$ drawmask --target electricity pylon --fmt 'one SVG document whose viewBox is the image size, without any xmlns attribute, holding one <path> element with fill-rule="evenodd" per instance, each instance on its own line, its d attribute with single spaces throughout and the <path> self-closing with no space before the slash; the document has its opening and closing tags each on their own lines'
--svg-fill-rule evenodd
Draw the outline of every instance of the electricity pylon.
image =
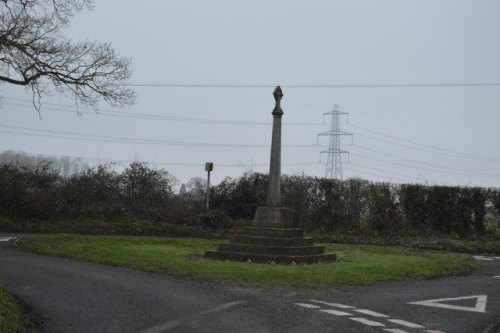
<svg viewBox="0 0 500 333">
<path fill-rule="evenodd" d="M 331 116 L 330 130 L 322 133 L 318 134 L 318 141 L 320 136 L 329 136 L 329 143 L 328 150 L 322 151 L 319 154 L 327 153 L 327 161 L 326 165 L 325 178 L 336 179 L 343 179 L 342 162 L 341 154 L 345 153 L 348 154 L 349 152 L 341 149 L 341 141 L 340 137 L 343 135 L 352 135 L 352 134 L 340 130 L 340 126 L 339 121 L 340 115 L 349 115 L 345 112 L 339 111 L 337 103 L 332 111 L 324 113 L 324 116 Z"/>
</svg>

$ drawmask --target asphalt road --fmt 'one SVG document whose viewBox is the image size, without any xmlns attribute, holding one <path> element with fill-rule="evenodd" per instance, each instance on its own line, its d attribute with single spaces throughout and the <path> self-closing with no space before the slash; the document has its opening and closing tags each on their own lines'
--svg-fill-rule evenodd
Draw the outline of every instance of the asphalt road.
<svg viewBox="0 0 500 333">
<path fill-rule="evenodd" d="M 488 328 L 500 319 L 500 258 L 487 258 L 488 269 L 471 275 L 436 279 L 425 281 L 411 281 L 379 284 L 374 286 L 306 291 L 290 290 L 285 292 L 265 293 L 227 288 L 220 284 L 199 283 L 170 277 L 102 265 L 83 263 L 70 260 L 25 253 L 11 246 L 0 235 L 0 284 L 29 304 L 47 320 L 40 332 L 240 332 L 385 332 L 400 333 L 409 332 L 446 333 L 457 332 L 476 333 L 487 332 Z"/>
</svg>

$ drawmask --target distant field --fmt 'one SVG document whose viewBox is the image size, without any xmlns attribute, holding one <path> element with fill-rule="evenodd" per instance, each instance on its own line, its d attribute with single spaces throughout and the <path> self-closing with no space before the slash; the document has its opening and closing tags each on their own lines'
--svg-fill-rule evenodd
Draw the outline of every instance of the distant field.
<svg viewBox="0 0 500 333">
<path fill-rule="evenodd" d="M 289 286 L 310 287 L 353 285 L 370 284 L 383 281 L 393 281 L 409 279 L 424 279 L 447 275 L 467 273 L 482 268 L 482 264 L 473 259 L 469 255 L 411 250 L 396 247 L 332 244 L 326 245 L 326 250 L 337 254 L 338 262 L 334 264 L 326 264 L 299 266 L 288 266 L 234 262 L 229 263 L 202 259 L 205 250 L 214 250 L 221 241 L 217 240 L 144 237 L 102 236 L 54 235 L 23 238 L 18 243 L 19 247 L 27 251 L 57 256 L 68 257 L 78 260 L 130 268 L 143 271 L 186 277 L 198 280 L 211 281 L 223 281 L 235 286 L 266 288 L 276 288 Z"/>
</svg>

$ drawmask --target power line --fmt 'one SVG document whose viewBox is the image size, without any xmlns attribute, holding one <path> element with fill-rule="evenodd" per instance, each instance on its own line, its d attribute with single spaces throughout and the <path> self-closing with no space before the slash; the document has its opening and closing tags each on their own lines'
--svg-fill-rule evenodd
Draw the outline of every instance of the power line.
<svg viewBox="0 0 500 333">
<path fill-rule="evenodd" d="M 201 118 L 174 116 L 169 116 L 150 114 L 123 112 L 118 112 L 110 110 L 103 110 L 97 111 L 92 109 L 79 107 L 79 110 L 90 110 L 82 113 L 91 114 L 96 114 L 105 116 L 126 118 L 139 119 L 194 123 L 233 125 L 260 125 L 269 126 L 268 122 L 245 121 L 233 120 L 228 120 Z M 490 162 L 500 162 L 500 159 L 450 150 L 445 148 L 425 144 L 393 136 L 356 125 L 350 124 L 346 125 L 381 136 L 389 138 L 398 141 L 408 143 L 417 147 L 397 143 L 360 133 L 355 133 L 359 136 L 407 148 L 435 154 L 449 156 L 457 158 L 468 159 Z M 31 102 L 15 98 L 6 98 L 5 104 L 26 107 L 32 107 Z M 74 112 L 67 109 L 75 106 L 53 103 L 44 103 L 48 105 L 55 105 L 46 109 L 62 112 Z M 283 125 L 294 126 L 324 126 L 324 123 L 300 123 L 302 122 L 288 123 L 284 122 Z M 26 105 L 10 102 L 7 100 L 18 100 L 29 104 Z M 55 107 L 64 108 L 59 109 Z"/>
<path fill-rule="evenodd" d="M 475 160 L 487 162 L 492 162 L 499 163 L 500 159 L 493 158 L 487 157 L 474 157 L 470 155 L 465 157 L 465 154 L 458 154 L 443 152 L 437 152 L 437 151 L 424 148 L 416 147 L 404 144 L 398 143 L 364 134 L 355 132 L 354 134 L 357 136 L 364 137 L 374 140 L 386 143 L 393 145 L 402 147 L 434 154 L 441 156 L 443 155 L 451 157 L 464 159 Z"/>
<path fill-rule="evenodd" d="M 370 132 L 378 135 L 414 145 L 434 150 L 438 150 L 442 153 L 457 155 L 456 157 L 460 157 L 473 159 L 494 161 L 496 162 L 500 162 L 500 158 L 494 158 L 478 155 L 460 152 L 444 148 L 426 144 L 424 144 L 409 140 L 393 136 L 376 131 L 359 126 L 351 124 L 346 124 L 349 126 L 360 129 L 364 131 Z M 361 134 L 357 134 L 359 135 L 376 140 L 378 140 L 383 142 L 390 143 L 381 139 L 376 138 Z M 405 145 L 402 146 L 404 147 L 416 149 Z M 422 150 L 427 152 L 429 150 Z"/>
<path fill-rule="evenodd" d="M 378 150 L 368 148 L 360 146 L 356 144 L 357 145 L 352 145 L 352 147 L 357 148 L 368 151 L 387 156 L 415 163 L 426 165 L 428 166 L 440 168 L 446 170 L 461 172 L 465 173 L 469 173 L 472 175 L 480 174 L 485 176 L 500 177 L 500 174 L 492 174 L 474 171 L 454 168 L 439 165 L 435 164 L 407 158 L 392 154 L 383 152 Z"/>
<path fill-rule="evenodd" d="M 117 137 L 98 135 L 92 135 L 81 133 L 75 133 L 60 131 L 44 130 L 25 127 L 2 125 L 0 126 L 11 130 L 0 130 L 0 133 L 7 133 L 32 136 L 76 140 L 90 141 L 95 142 L 102 142 L 143 144 L 185 146 L 223 147 L 230 147 L 261 148 L 268 147 L 268 145 L 249 145 L 229 144 L 177 141 L 147 140 L 145 139 Z M 440 173 L 453 174 L 471 177 L 500 177 L 500 175 L 495 174 L 472 172 L 465 170 L 445 167 L 428 163 L 407 159 L 394 155 L 356 146 L 355 147 L 372 151 L 393 157 L 432 166 L 451 171 L 445 171 L 428 168 L 417 167 L 413 165 L 404 164 L 375 158 L 356 153 L 352 155 L 380 162 L 415 169 Z M 284 147 L 318 147 L 315 145 L 284 145 Z M 290 165 L 313 165 L 310 163 L 296 163 Z M 27 133 L 22 131 L 29 131 Z"/>
<path fill-rule="evenodd" d="M 346 166 L 344 169 L 348 171 L 349 171 L 363 175 L 368 175 L 377 177 L 385 179 L 389 179 L 392 183 L 392 179 L 395 179 L 405 183 L 409 183 L 416 182 L 413 180 L 409 180 L 412 178 L 403 178 L 397 177 L 393 175 L 390 177 L 384 176 L 379 174 L 366 171 L 357 170 L 357 169 Z"/>
<path fill-rule="evenodd" d="M 345 167 L 346 170 L 355 172 L 366 175 L 370 175 L 382 178 L 386 178 L 391 181 L 394 179 L 399 180 L 406 183 L 413 182 L 412 177 L 406 175 L 390 172 L 384 170 L 365 166 L 354 163 L 350 163 L 350 165 L 358 166 L 364 169 L 368 169 L 391 174 L 390 178 L 372 172 L 356 170 L 350 167 Z M 41 155 L 45 157 L 60 158 L 65 157 L 98 163 L 106 162 L 107 163 L 132 163 L 137 161 L 135 160 L 119 159 L 115 159 L 99 157 L 97 158 L 67 155 L 57 156 L 50 154 L 33 154 L 27 153 L 28 155 L 35 156 Z M 155 161 L 148 164 L 157 165 L 175 166 L 184 167 L 194 167 L 199 168 L 203 166 L 205 162 L 190 162 L 192 163 L 184 162 L 168 162 Z M 246 168 L 247 166 L 241 163 L 217 163 L 217 167 L 242 168 Z M 283 166 L 312 165 L 320 165 L 316 162 L 300 162 L 296 163 L 284 163 Z M 252 167 L 268 167 L 270 163 L 252 163 Z M 396 175 L 402 176 L 406 178 L 403 178 L 396 177 Z M 0 153 L 4 153 L 7 151 L 3 151 Z"/>
<path fill-rule="evenodd" d="M 474 173 L 472 174 L 463 172 L 447 171 L 421 167 L 418 167 L 411 165 L 401 163 L 393 162 L 385 160 L 372 157 L 365 156 L 361 154 L 357 153 L 350 153 L 354 156 L 359 156 L 359 157 L 388 164 L 400 166 L 413 169 L 433 172 L 447 174 L 453 174 L 463 176 L 471 177 L 500 178 L 500 175 L 486 174 L 488 175 Z"/>
<path fill-rule="evenodd" d="M 176 141 L 156 140 L 137 138 L 111 136 L 95 134 L 91 134 L 51 130 L 39 129 L 27 127 L 4 125 L 0 125 L 0 127 L 6 128 L 10 130 L 0 130 L 0 132 L 5 133 L 33 136 L 57 138 L 99 142 L 127 143 L 142 144 L 177 146 L 206 147 L 226 147 L 249 148 L 269 148 L 269 145 L 243 144 L 216 143 L 200 142 Z M 304 145 L 282 145 L 282 147 L 289 148 L 306 148 L 317 147 L 317 144 L 306 144 Z"/>
<path fill-rule="evenodd" d="M 86 108 L 78 107 L 78 114 L 89 114 L 113 117 L 138 119 L 155 120 L 176 122 L 197 123 L 231 125 L 258 125 L 269 126 L 270 122 L 244 121 L 236 120 L 214 119 L 189 117 L 173 116 L 160 115 L 144 113 L 135 113 L 122 111 L 118 112 L 110 110 L 97 110 Z M 69 109 L 75 106 L 47 102 L 46 104 L 51 106 L 43 108 L 53 111 L 69 113 L 73 113 L 75 112 Z M 290 122 L 284 122 L 283 125 L 290 126 L 324 126 L 324 124 L 320 123 Z M 31 108 L 34 106 L 29 102 L 18 99 L 21 101 L 29 104 L 21 104 L 19 103 L 6 101 L 5 104 L 10 105 Z M 16 100 L 13 97 L 12 100 Z"/>
<path fill-rule="evenodd" d="M 357 164 L 352 162 L 349 162 L 350 165 L 352 165 L 363 168 L 371 170 L 374 170 L 378 172 L 386 173 L 392 175 L 397 175 L 403 177 L 405 177 L 407 180 L 412 179 L 412 182 L 423 182 L 418 179 L 420 178 L 418 177 L 413 177 L 411 176 L 398 173 L 394 173 L 394 172 L 376 168 L 366 166 Z M 434 179 L 425 179 L 422 181 L 426 183 L 431 182 L 435 184 L 439 183 Z M 438 182 L 442 185 L 450 186 L 454 186 L 453 185 L 445 182 Z M 400 180 L 403 178 L 399 178 Z M 382 177 L 384 176 L 379 176 Z M 393 177 L 396 178 L 398 177 Z"/>
<path fill-rule="evenodd" d="M 74 133 L 59 131 L 42 130 L 33 128 L 10 126 L 15 130 L 0 132 L 32 136 L 100 142 L 134 143 L 147 144 L 168 145 L 191 146 L 216 147 L 232 147 L 255 148 L 268 147 L 268 145 L 246 145 L 197 142 L 175 141 L 152 140 L 136 138 L 104 136 L 100 135 L 92 135 L 81 133 Z M 443 148 L 423 144 L 389 135 L 351 124 L 350 126 L 398 141 L 406 142 L 412 145 L 420 146 L 425 148 L 420 148 L 397 143 L 367 135 L 359 134 L 358 135 L 391 144 L 435 154 L 491 162 L 500 162 L 500 159 L 498 159 L 458 152 Z M 445 172 L 463 176 L 494 177 L 500 177 L 499 175 L 452 168 L 434 164 L 410 159 L 395 155 L 382 152 L 376 150 L 358 146 L 355 147 L 392 157 L 443 169 L 455 172 Z M 384 160 L 376 159 L 358 154 L 362 157 L 383 162 L 415 169 L 443 173 L 443 171 L 427 168 L 421 168 L 399 163 L 392 163 Z M 315 147 L 315 145 L 284 145 L 284 147 Z M 215 121 L 219 120 L 196 118 L 186 118 L 190 120 Z M 295 165 L 310 165 L 310 163 L 300 163 Z M 253 126 L 256 122 L 244 122 Z M 31 133 L 20 132 L 22 131 L 31 131 Z M 10 127 L 6 125 L 0 125 L 4 127 Z M 259 124 L 269 124 L 264 122 Z M 438 152 L 432 150 L 442 150 Z"/>
<path fill-rule="evenodd" d="M 455 87 L 496 87 L 500 86 L 500 82 L 438 82 L 434 83 L 430 82 L 428 83 L 402 83 L 358 84 L 289 84 L 280 84 L 281 87 L 288 88 L 368 88 L 426 88 Z M 132 83 L 124 85 L 130 87 L 146 87 L 169 88 L 253 88 L 273 88 L 277 85 L 261 84 L 190 84 L 168 83 Z"/>
<path fill-rule="evenodd" d="M 376 168 L 358 164 L 351 161 L 347 164 L 354 166 L 360 167 L 366 169 L 373 170 L 375 171 L 384 173 L 389 174 L 392 176 L 396 176 L 403 177 L 407 179 L 417 180 L 416 179 L 418 178 L 411 176 L 405 174 L 397 173 L 390 171 L 382 169 Z"/>
<path fill-rule="evenodd" d="M 214 124 L 237 125 L 261 125 L 268 126 L 269 122 L 244 121 L 186 117 L 174 116 L 169 116 L 150 114 L 123 112 L 119 112 L 108 110 L 98 111 L 81 107 L 78 109 L 91 110 L 82 113 L 91 114 L 97 114 L 106 116 L 139 119 L 146 119 L 179 122 Z M 420 148 L 399 144 L 364 134 L 357 133 L 357 135 L 371 139 L 403 147 L 441 155 L 451 156 L 452 157 L 477 160 L 491 162 L 500 162 L 500 159 L 460 152 L 444 148 L 421 143 L 393 136 L 356 125 L 350 124 L 346 125 L 398 141 L 404 142 L 424 148 Z M 54 105 L 65 109 L 57 109 L 53 107 L 47 108 L 51 110 L 66 112 L 74 112 L 67 109 L 75 106 L 53 103 L 44 103 L 50 105 Z M 283 123 L 284 125 L 295 126 L 324 126 L 324 123 L 306 123 L 296 122 L 294 123 Z M 18 100 L 30 104 L 24 105 L 7 101 L 6 104 L 27 107 L 31 107 L 32 103 L 21 99 L 11 98 L 5 98 L 8 100 Z M 440 151 L 439 153 L 431 150 L 436 150 Z"/>
<path fill-rule="evenodd" d="M 114 163 L 112 162 L 126 163 L 130 163 L 137 162 L 134 160 L 120 159 L 116 159 L 97 157 L 96 158 L 88 157 L 75 156 L 67 155 L 57 156 L 49 154 L 33 154 L 27 153 L 27 155 L 34 156 L 42 155 L 44 157 L 53 157 L 57 158 L 66 157 L 74 159 L 79 159 L 88 161 L 105 162 Z M 185 162 L 161 162 L 155 161 L 150 163 L 153 164 L 175 166 L 198 167 L 203 167 L 206 162 L 193 162 L 189 163 Z M 241 163 L 217 163 L 216 165 L 219 167 L 238 167 L 243 168 L 246 166 Z M 288 166 L 313 165 L 318 165 L 318 162 L 297 162 L 295 163 L 284 163 L 281 165 Z M 257 167 L 268 167 L 270 163 L 252 163 L 252 166 Z M 0 154 L 7 152 L 6 150 L 0 152 Z"/>
<path fill-rule="evenodd" d="M 107 163 L 131 163 L 136 162 L 136 160 L 96 157 L 97 158 L 67 155 L 57 156 L 50 154 L 34 154 L 26 153 L 31 156 L 37 156 L 41 155 L 45 157 L 58 158 L 65 157 L 73 159 L 78 159 L 91 162 L 100 163 L 104 162 Z M 205 162 L 193 162 L 189 163 L 185 162 L 167 162 L 155 161 L 153 162 L 146 162 L 155 165 L 175 166 L 186 167 L 194 167 L 199 168 L 203 166 Z M 247 166 L 241 163 L 216 163 L 217 167 L 242 168 L 246 168 Z M 284 163 L 281 165 L 288 166 L 313 165 L 319 165 L 319 162 L 299 162 L 297 163 Z M 383 178 L 388 178 L 381 175 L 363 171 L 356 170 L 348 167 L 346 170 L 357 172 L 363 174 L 371 175 Z M 268 167 L 270 163 L 252 163 L 252 167 Z M 394 176 L 394 173 L 389 173 L 392 175 L 391 179 L 398 179 L 406 182 L 412 177 L 401 175 L 407 177 L 407 179 L 398 178 Z M 352 165 L 356 165 L 360 167 L 365 168 L 382 171 L 387 173 L 387 171 L 363 166 L 352 163 Z M 5 152 L 7 151 L 2 151 L 0 154 Z"/>
</svg>

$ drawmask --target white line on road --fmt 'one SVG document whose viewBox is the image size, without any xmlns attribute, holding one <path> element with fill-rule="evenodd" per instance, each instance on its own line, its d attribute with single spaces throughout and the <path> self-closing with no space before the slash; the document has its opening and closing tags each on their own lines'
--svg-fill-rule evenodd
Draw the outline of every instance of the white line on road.
<svg viewBox="0 0 500 333">
<path fill-rule="evenodd" d="M 11 240 L 12 239 L 16 239 L 12 237 L 0 237 L 0 242 L 7 242 Z"/>
<path fill-rule="evenodd" d="M 318 303 L 334 307 L 345 309 L 355 309 L 355 307 L 347 305 L 336 303 L 331 303 L 323 301 L 315 300 L 310 300 L 311 302 Z"/>
<path fill-rule="evenodd" d="M 417 324 L 412 323 L 404 320 L 396 319 L 388 319 L 388 321 L 389 321 L 396 324 L 407 327 L 412 328 L 425 328 L 424 326 Z"/>
<path fill-rule="evenodd" d="M 353 317 L 349 318 L 349 319 L 360 323 L 368 326 L 379 327 L 385 327 L 385 325 L 381 323 L 365 319 L 366 318 L 356 317 Z"/>
<path fill-rule="evenodd" d="M 295 303 L 295 305 L 306 308 L 311 309 L 318 309 L 322 307 L 316 305 L 304 303 Z"/>
<path fill-rule="evenodd" d="M 500 274 L 499 276 L 494 276 L 494 278 L 500 278 Z"/>
<path fill-rule="evenodd" d="M 449 298 L 445 298 L 413 302 L 407 304 L 421 305 L 433 307 L 449 309 L 454 310 L 467 311 L 474 312 L 485 313 L 486 306 L 487 302 L 487 295 L 474 295 L 470 296 L 466 296 Z M 456 301 L 465 300 L 468 299 L 476 299 L 476 303 L 474 307 L 469 307 L 453 305 L 442 303 L 445 302 L 449 302 Z"/>
<path fill-rule="evenodd" d="M 194 319 L 205 315 L 210 314 L 216 313 L 230 308 L 240 304 L 247 303 L 244 301 L 232 301 L 234 302 L 229 302 L 208 310 L 200 312 L 194 315 L 181 318 L 165 323 L 161 324 L 145 330 L 141 331 L 141 333 L 158 333 L 166 331 L 181 325 Z"/>
<path fill-rule="evenodd" d="M 354 311 L 367 315 L 380 318 L 389 318 L 390 316 L 373 311 L 366 309 L 355 309 Z"/>
<path fill-rule="evenodd" d="M 331 314 L 338 316 L 351 316 L 352 314 L 345 312 L 337 310 L 329 309 L 321 309 L 320 312 L 323 312 Z"/>
<path fill-rule="evenodd" d="M 377 318 L 383 318 L 391 323 L 414 329 L 425 329 L 425 326 L 400 319 L 390 319 L 389 315 L 384 314 L 367 309 L 358 309 L 352 306 L 338 303 L 333 303 L 317 300 L 310 300 L 310 302 L 344 309 L 350 309 L 358 313 Z M 296 305 L 312 309 L 318 309 L 322 312 L 338 316 L 354 316 L 350 313 L 332 309 L 321 309 L 320 306 L 307 303 L 295 303 Z M 486 305 L 486 296 L 481 295 L 479 296 L 469 296 L 450 299 L 442 299 L 425 301 L 410 303 L 409 304 L 419 304 L 430 302 L 434 302 L 446 300 L 459 300 L 471 298 L 477 298 L 480 308 L 485 307 Z M 367 319 L 362 317 L 349 317 L 349 319 L 368 326 L 375 327 L 387 327 L 384 323 Z M 384 328 L 384 332 L 397 333 L 410 333 L 400 328 Z M 437 330 L 425 330 L 426 333 L 444 333 L 444 332 Z M 439 307 L 445 304 L 439 304 L 438 307 Z"/>
<path fill-rule="evenodd" d="M 491 257 L 478 256 L 474 256 L 472 257 L 478 260 L 488 261 L 492 261 L 495 260 Z"/>
</svg>

